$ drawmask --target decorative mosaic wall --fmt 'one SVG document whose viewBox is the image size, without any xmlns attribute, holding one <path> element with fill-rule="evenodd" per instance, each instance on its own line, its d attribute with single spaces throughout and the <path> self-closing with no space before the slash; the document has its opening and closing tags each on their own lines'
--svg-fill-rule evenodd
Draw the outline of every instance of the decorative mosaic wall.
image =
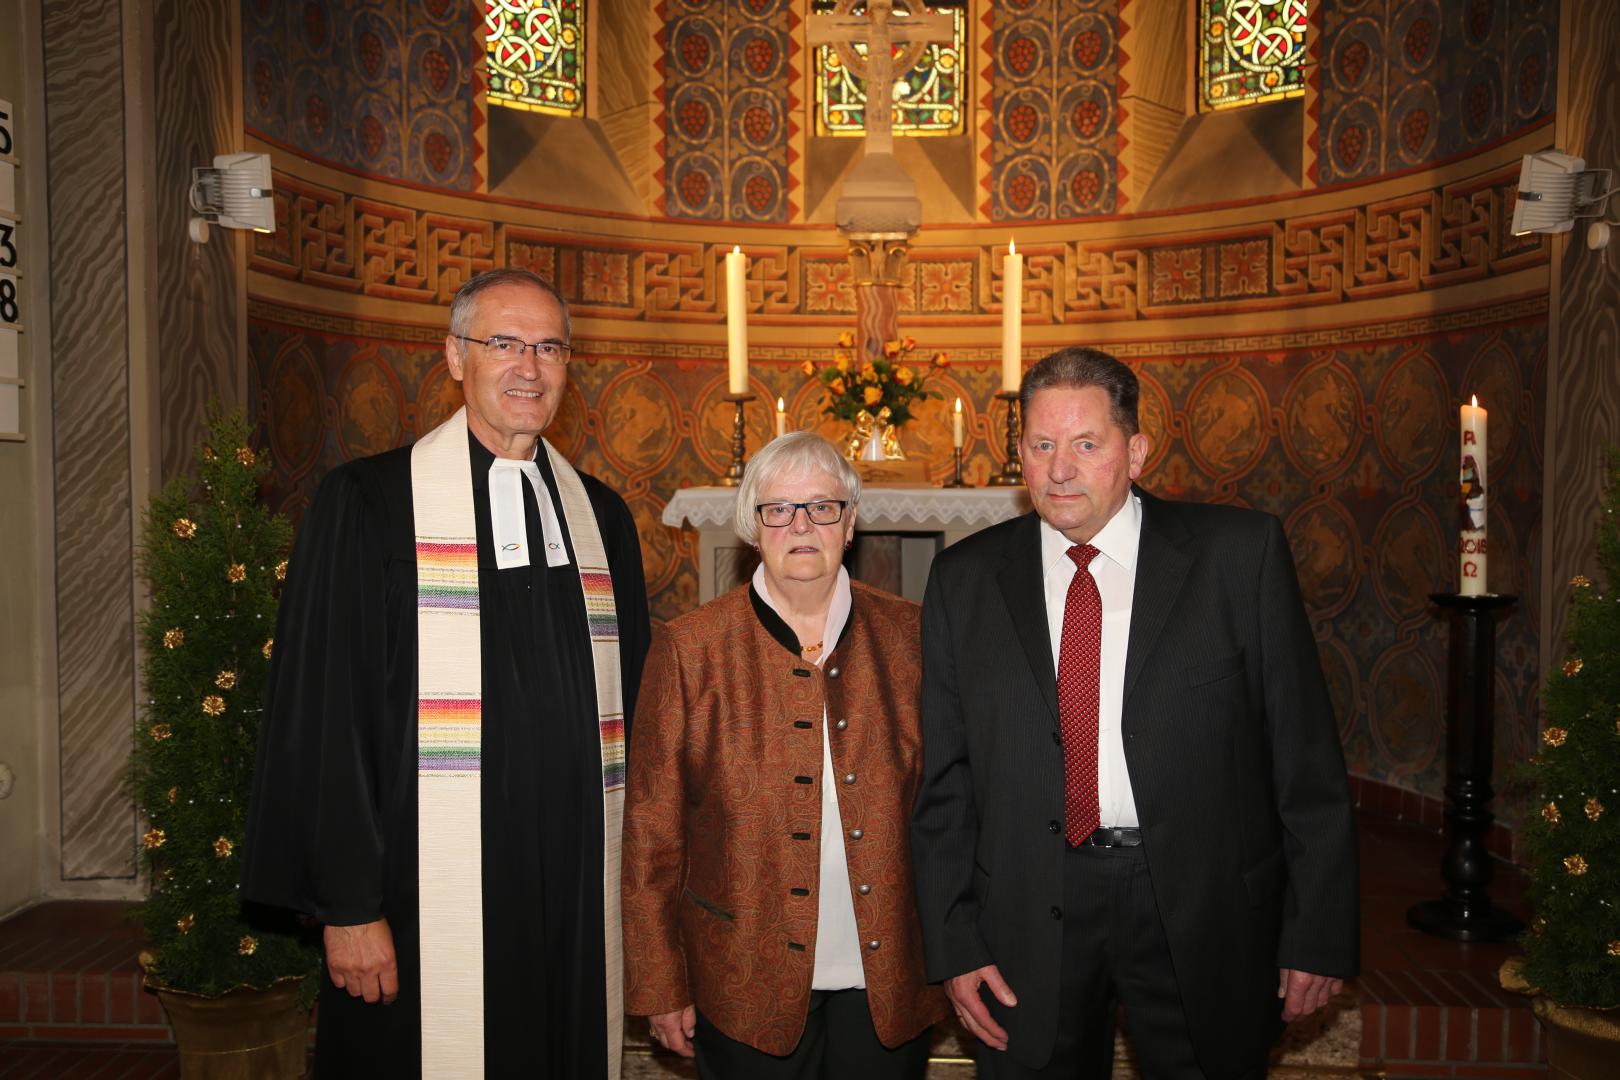
<svg viewBox="0 0 1620 1080">
<path fill-rule="evenodd" d="M 1550 114 L 1556 106 L 1558 0 L 1339 0 L 1321 5 L 1322 34 L 1317 179 L 1323 184 L 1366 178 L 1448 158 L 1498 140 Z"/>
<path fill-rule="evenodd" d="M 1195 357 L 1155 347 L 1121 347 L 1143 379 L 1143 424 L 1154 445 L 1146 485 L 1167 497 L 1246 504 L 1276 513 L 1286 522 L 1354 773 L 1437 792 L 1443 775 L 1445 634 L 1426 594 L 1455 586 L 1456 407 L 1471 392 L 1490 404 L 1492 588 L 1524 597 L 1499 629 L 1497 699 L 1499 761 L 1527 755 L 1536 711 L 1545 314 L 1396 338 L 1375 327 L 1365 344 L 1343 344 L 1354 335 L 1335 331 L 1313 348 L 1274 342 Z M 340 461 L 409 443 L 461 404 L 458 386 L 447 377 L 437 331 L 310 318 L 260 302 L 249 319 L 251 405 L 275 464 L 269 499 L 297 519 L 323 474 Z M 587 341 L 551 439 L 565 454 L 623 494 L 638 521 L 654 615 L 663 620 L 696 606 L 696 537 L 659 524 L 662 508 L 678 487 L 712 482 L 729 460 L 730 419 L 722 354 L 719 350 Z M 993 400 L 1000 376 L 991 362 L 957 362 L 940 380 L 948 400 L 961 394 L 968 417 L 967 473 L 979 483 L 1000 465 L 1001 406 Z M 794 426 L 839 433 L 819 416 L 819 393 L 792 362 L 751 365 L 760 400 L 786 397 Z M 951 423 L 943 401 L 929 402 L 905 436 L 909 452 L 941 465 L 948 457 Z M 757 406 L 748 416 L 751 451 L 770 436 L 768 414 Z"/>
<path fill-rule="evenodd" d="M 654 156 L 661 160 L 659 211 L 670 217 L 783 223 L 795 215 L 789 173 L 789 135 L 804 123 L 800 104 L 802 79 L 798 61 L 802 38 L 791 0 L 660 0 L 662 27 L 655 47 L 661 69 L 662 141 Z"/>
<path fill-rule="evenodd" d="M 1027 324 L 1135 320 L 1386 297 L 1432 290 L 1542 264 L 1548 259 L 1545 236 L 1514 237 L 1508 229 L 1518 169 L 1510 166 L 1439 188 L 1322 213 L 1280 217 L 1250 225 L 1199 229 L 1192 219 L 1185 231 L 1131 239 L 1025 244 L 1024 316 Z M 495 265 L 526 266 L 552 280 L 586 313 L 638 320 L 722 321 L 720 260 L 731 244 L 595 237 L 422 210 L 329 188 L 277 172 L 275 179 L 277 232 L 254 236 L 249 268 L 278 277 L 371 297 L 445 304 L 466 277 Z M 768 316 L 847 316 L 855 311 L 854 277 L 844 248 L 820 244 L 750 244 L 749 311 Z M 999 313 L 1000 242 L 959 248 L 917 247 L 909 258 L 900 300 L 901 315 L 948 318 Z"/>
<path fill-rule="evenodd" d="M 1036 220 L 1113 213 L 1117 208 L 1116 146 L 1119 109 L 1118 0 L 1009 0 L 988 7 L 984 20 L 990 37 L 993 57 L 982 125 L 991 156 L 990 191 L 984 214 L 991 220 Z"/>
<path fill-rule="evenodd" d="M 247 130 L 316 157 L 373 174 L 454 190 L 475 189 L 475 112 L 472 74 L 483 16 L 464 0 L 370 0 L 364 3 L 323 0 L 287 4 L 276 0 L 241 0 L 244 109 Z"/>
</svg>

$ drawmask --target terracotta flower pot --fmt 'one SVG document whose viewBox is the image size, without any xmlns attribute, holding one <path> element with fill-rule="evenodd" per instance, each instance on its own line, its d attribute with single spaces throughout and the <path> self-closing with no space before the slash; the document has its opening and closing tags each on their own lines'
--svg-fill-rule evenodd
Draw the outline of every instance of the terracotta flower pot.
<svg viewBox="0 0 1620 1080">
<path fill-rule="evenodd" d="M 242 986 L 214 998 L 153 986 L 175 1032 L 180 1058 L 182 1080 L 299 1080 L 306 1072 L 309 1012 L 299 1002 L 300 978 L 288 977 L 263 990 Z"/>
<path fill-rule="evenodd" d="M 1522 975 L 1519 959 L 1515 958 L 1503 963 L 1499 978 L 1504 988 L 1530 995 L 1533 1012 L 1541 1022 L 1545 1033 L 1551 1080 L 1609 1080 L 1620 1075 L 1620 1009 L 1593 1009 L 1556 1003 L 1527 984 Z"/>
</svg>

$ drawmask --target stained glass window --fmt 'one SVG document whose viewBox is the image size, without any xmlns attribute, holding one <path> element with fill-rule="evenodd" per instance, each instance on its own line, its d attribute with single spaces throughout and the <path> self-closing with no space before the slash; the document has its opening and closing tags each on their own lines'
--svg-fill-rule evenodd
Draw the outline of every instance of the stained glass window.
<svg viewBox="0 0 1620 1080">
<path fill-rule="evenodd" d="M 1200 101 L 1202 109 L 1216 109 L 1303 94 L 1306 68 L 1307 0 L 1200 0 Z"/>
<path fill-rule="evenodd" d="M 964 132 L 964 54 L 965 16 L 961 9 L 951 11 L 954 29 L 952 42 L 927 43 L 916 65 L 895 80 L 892 130 L 896 136 L 948 135 Z M 843 64 L 835 47 L 825 44 L 817 48 L 815 85 L 816 129 L 820 135 L 861 135 L 865 127 L 866 83 Z M 853 47 L 858 57 L 866 57 L 867 45 L 857 42 Z M 907 46 L 894 45 L 893 53 L 898 56 Z M 857 4 L 854 13 L 865 13 L 865 4 Z M 924 11 L 944 10 L 923 6 Z"/>
<path fill-rule="evenodd" d="M 585 47 L 584 0 L 483 0 L 488 76 L 488 99 L 492 104 L 565 115 L 583 115 L 585 99 L 584 73 Z"/>
</svg>

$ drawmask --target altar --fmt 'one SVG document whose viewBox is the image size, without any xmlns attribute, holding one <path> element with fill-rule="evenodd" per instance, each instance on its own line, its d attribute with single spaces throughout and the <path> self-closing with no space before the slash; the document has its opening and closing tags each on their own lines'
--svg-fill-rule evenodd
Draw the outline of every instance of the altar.
<svg viewBox="0 0 1620 1080">
<path fill-rule="evenodd" d="M 863 486 L 856 520 L 857 546 L 864 533 L 898 538 L 898 582 L 900 595 L 921 602 L 933 556 L 945 547 L 985 527 L 1016 517 L 1031 508 L 1025 487 L 952 488 Z M 677 528 L 689 525 L 697 530 L 699 543 L 699 603 L 705 602 L 747 580 L 758 558 L 733 532 L 734 509 L 738 488 L 709 486 L 679 489 L 665 508 L 661 520 L 664 525 Z"/>
</svg>

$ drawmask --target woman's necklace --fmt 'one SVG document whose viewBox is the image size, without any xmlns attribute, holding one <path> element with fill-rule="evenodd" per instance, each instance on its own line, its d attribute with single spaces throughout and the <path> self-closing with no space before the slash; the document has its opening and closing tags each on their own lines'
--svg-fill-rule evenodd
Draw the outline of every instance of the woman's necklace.
<svg viewBox="0 0 1620 1080">
<path fill-rule="evenodd" d="M 824 640 L 801 646 L 801 653 L 809 656 L 813 656 L 819 653 L 822 649 L 824 644 Z"/>
</svg>

